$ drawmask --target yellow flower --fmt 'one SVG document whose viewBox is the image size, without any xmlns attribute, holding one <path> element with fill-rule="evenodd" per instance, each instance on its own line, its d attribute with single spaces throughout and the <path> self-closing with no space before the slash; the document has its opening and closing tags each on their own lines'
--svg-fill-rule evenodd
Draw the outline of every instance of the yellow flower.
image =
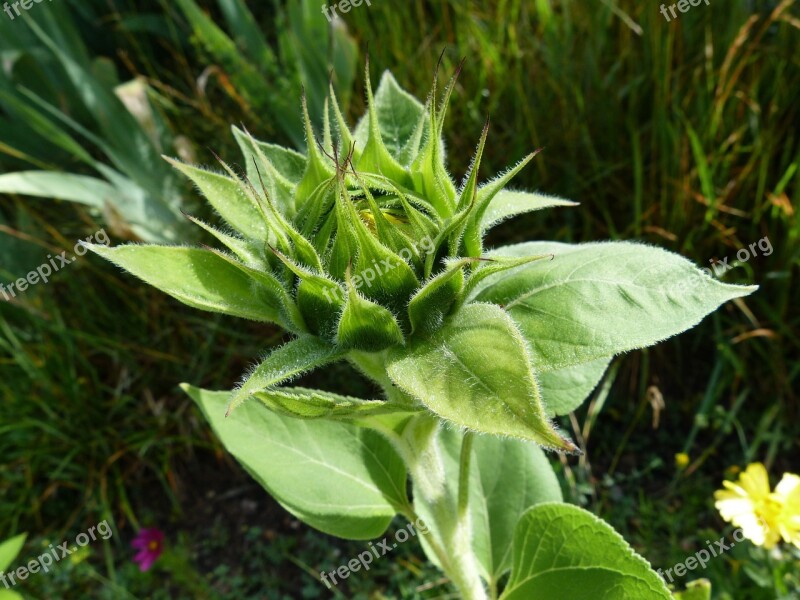
<svg viewBox="0 0 800 600">
<path fill-rule="evenodd" d="M 685 469 L 688 465 L 690 461 L 690 457 L 685 453 L 676 453 L 675 456 L 675 461 L 676 467 L 680 470 Z"/>
<path fill-rule="evenodd" d="M 794 474 L 786 473 L 776 487 L 774 494 L 782 504 L 782 509 L 778 519 L 778 528 L 783 539 L 788 543 L 793 544 L 800 549 L 800 477 Z"/>
<path fill-rule="evenodd" d="M 748 466 L 736 482 L 723 481 L 724 489 L 715 492 L 715 505 L 724 520 L 742 529 L 743 535 L 757 545 L 769 549 L 774 548 L 781 538 L 779 526 L 783 509 L 783 502 L 780 495 L 771 493 L 767 471 L 762 463 L 753 463 Z M 787 521 L 787 526 L 791 526 L 791 521 Z"/>
</svg>

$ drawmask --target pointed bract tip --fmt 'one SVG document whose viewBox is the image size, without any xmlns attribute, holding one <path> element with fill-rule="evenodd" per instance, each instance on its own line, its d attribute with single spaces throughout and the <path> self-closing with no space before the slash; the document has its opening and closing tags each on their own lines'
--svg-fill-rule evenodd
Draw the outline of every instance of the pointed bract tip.
<svg viewBox="0 0 800 600">
<path fill-rule="evenodd" d="M 443 60 L 447 47 L 446 44 L 442 49 L 438 58 L 434 74 L 434 77 L 436 77 L 441 67 Z"/>
<path fill-rule="evenodd" d="M 221 164 L 225 163 L 212 147 L 208 147 L 208 149 L 215 158 L 220 164 Z"/>
</svg>

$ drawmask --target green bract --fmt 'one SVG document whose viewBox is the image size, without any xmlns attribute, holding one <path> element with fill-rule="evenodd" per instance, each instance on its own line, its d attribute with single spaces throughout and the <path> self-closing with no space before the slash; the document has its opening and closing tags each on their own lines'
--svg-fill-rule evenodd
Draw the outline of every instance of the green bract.
<svg viewBox="0 0 800 600">
<path fill-rule="evenodd" d="M 447 171 L 442 131 L 455 77 L 439 92 L 436 82 L 425 106 L 403 90 L 387 71 L 374 95 L 367 70 L 367 115 L 350 130 L 331 90 L 323 131 L 313 132 L 304 102 L 307 155 L 253 139 L 247 132 L 233 128 L 246 164 L 244 174 L 222 162 L 222 173 L 174 163 L 201 190 L 226 224 L 220 228 L 194 220 L 218 240 L 221 250 L 157 246 L 92 247 L 94 251 L 192 307 L 281 325 L 293 338 L 258 364 L 232 393 L 184 388 L 199 402 L 218 435 L 249 471 L 292 513 L 315 527 L 347 538 L 380 536 L 395 513 L 424 518 L 431 526 L 422 543 L 433 560 L 444 569 L 465 598 L 497 597 L 500 581 L 513 570 L 504 598 L 555 598 L 551 591 L 575 584 L 577 595 L 603 589 L 603 598 L 668 598 L 666 588 L 607 526 L 579 510 L 550 504 L 525 512 L 542 502 L 561 501 L 557 481 L 539 446 L 569 453 L 578 450 L 550 420 L 576 409 L 597 384 L 614 355 L 657 342 L 692 327 L 723 302 L 751 293 L 755 288 L 726 285 L 708 277 L 683 258 L 654 247 L 625 242 L 576 245 L 536 242 L 487 251 L 482 238 L 494 224 L 525 212 L 574 203 L 547 196 L 506 189 L 514 177 L 536 154 L 532 153 L 486 184 L 478 180 L 489 128 L 484 126 L 472 165 L 459 186 Z M 302 373 L 338 360 L 348 361 L 383 389 L 382 399 L 356 399 L 320 390 L 280 387 Z M 591 541 L 616 555 L 587 551 L 580 576 L 564 570 Z M 561 539 L 570 540 L 569 555 L 553 554 Z M 413 502 L 406 496 L 406 474 L 413 480 Z M 473 432 L 496 435 L 473 440 Z"/>
</svg>

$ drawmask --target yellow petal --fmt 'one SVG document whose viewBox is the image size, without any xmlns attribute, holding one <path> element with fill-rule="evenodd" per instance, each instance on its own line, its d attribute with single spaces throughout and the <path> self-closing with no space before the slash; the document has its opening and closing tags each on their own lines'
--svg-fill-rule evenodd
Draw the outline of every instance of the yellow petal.
<svg viewBox="0 0 800 600">
<path fill-rule="evenodd" d="M 786 473 L 776 488 L 773 496 L 779 499 L 782 507 L 777 519 L 777 527 L 781 536 L 786 542 L 794 545 L 800 549 L 800 477 L 790 473 Z"/>
<path fill-rule="evenodd" d="M 782 497 L 785 502 L 791 498 L 795 498 L 797 502 L 800 502 L 800 476 L 790 473 L 785 473 L 783 477 L 775 489 L 775 494 Z"/>
<path fill-rule="evenodd" d="M 746 468 L 745 472 L 741 475 L 738 483 L 753 500 L 757 501 L 766 498 L 770 493 L 770 489 L 768 473 L 762 463 L 752 463 Z"/>
</svg>

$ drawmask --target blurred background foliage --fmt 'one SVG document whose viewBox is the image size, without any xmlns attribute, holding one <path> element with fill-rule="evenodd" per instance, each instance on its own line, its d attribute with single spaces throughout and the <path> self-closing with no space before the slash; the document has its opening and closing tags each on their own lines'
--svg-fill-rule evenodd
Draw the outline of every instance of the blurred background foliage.
<svg viewBox="0 0 800 600">
<path fill-rule="evenodd" d="M 179 211 L 210 217 L 196 193 L 160 159 L 161 153 L 212 165 L 215 153 L 232 163 L 240 159 L 229 125 L 243 125 L 257 137 L 303 149 L 299 98 L 305 89 L 313 119 L 321 123 L 330 78 L 352 121 L 364 110 L 362 65 L 368 47 L 373 79 L 389 68 L 405 88 L 424 99 L 441 51 L 446 74 L 466 57 L 445 131 L 452 172 L 461 179 L 487 114 L 491 117 L 490 142 L 481 172 L 486 179 L 538 146 L 545 149 L 515 184 L 581 202 L 580 208 L 531 214 L 497 229 L 490 241 L 636 239 L 675 251 L 706 267 L 768 237 L 772 251 L 758 249 L 723 278 L 761 285 L 759 293 L 725 306 L 695 329 L 655 348 L 618 358 L 589 403 L 562 424 L 586 449 L 584 458 L 559 461 L 567 496 L 606 517 L 655 567 L 669 567 L 727 531 L 713 509 L 712 491 L 750 461 L 762 460 L 774 476 L 800 469 L 800 294 L 798 290 L 800 178 L 800 3 L 795 0 L 731 0 L 699 6 L 667 24 L 656 4 L 621 0 L 441 0 L 373 0 L 328 23 L 316 1 L 178 0 L 59 0 L 38 5 L 13 21 L 0 12 L 0 283 L 7 284 L 103 227 L 116 243 L 138 239 L 185 243 L 204 241 Z M 0 539 L 28 531 L 27 557 L 45 540 L 64 540 L 107 518 L 116 535 L 51 575 L 31 577 L 22 590 L 31 597 L 257 598 L 323 598 L 330 594 L 316 578 L 362 548 L 306 529 L 283 512 L 226 456 L 177 384 L 183 380 L 211 388 L 228 389 L 248 363 L 283 337 L 274 328 L 195 312 L 89 256 L 8 301 L 0 292 Z M 743 545 L 707 567 L 715 598 L 774 598 L 773 587 L 792 595 L 791 572 L 800 572 L 797 556 L 763 556 Z M 446 598 L 449 590 L 410 543 L 396 561 L 385 561 L 367 577 L 348 579 L 338 596 L 352 598 Z M 141 576 L 130 561 L 128 542 L 139 526 L 159 526 L 167 532 L 169 550 L 153 571 Z M 314 386 L 359 394 L 368 386 L 344 366 L 312 376 Z"/>
</svg>

